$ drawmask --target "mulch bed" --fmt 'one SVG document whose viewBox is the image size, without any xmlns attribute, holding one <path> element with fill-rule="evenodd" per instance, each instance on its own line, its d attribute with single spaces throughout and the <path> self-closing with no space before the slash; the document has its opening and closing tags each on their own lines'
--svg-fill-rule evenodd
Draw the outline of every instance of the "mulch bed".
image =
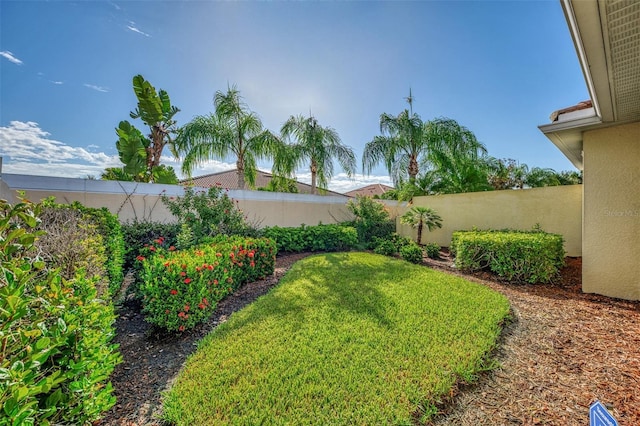
<svg viewBox="0 0 640 426">
<path fill-rule="evenodd" d="M 568 258 L 557 283 L 550 285 L 516 285 L 499 282 L 492 274 L 482 273 L 464 276 L 503 293 L 509 298 L 512 308 L 512 322 L 506 326 L 494 356 L 501 366 L 492 372 L 483 374 L 473 386 L 461 384 L 441 406 L 441 411 L 433 425 L 587 425 L 589 404 L 596 399 L 606 404 L 621 425 L 640 425 L 640 303 L 581 293 L 581 258 Z M 160 425 L 161 393 L 170 386 L 188 355 L 195 351 L 197 342 L 230 315 L 253 301 L 275 285 L 292 264 L 309 254 L 308 253 L 278 256 L 274 276 L 248 284 L 221 302 L 209 321 L 188 332 L 176 335 L 163 335 L 155 332 L 143 319 L 139 306 L 133 300 L 122 304 L 116 324 L 115 343 L 119 344 L 124 363 L 117 366 L 112 378 L 117 403 L 96 425 Z M 425 265 L 461 275 L 454 268 L 446 250 L 440 260 L 425 259 Z"/>
</svg>

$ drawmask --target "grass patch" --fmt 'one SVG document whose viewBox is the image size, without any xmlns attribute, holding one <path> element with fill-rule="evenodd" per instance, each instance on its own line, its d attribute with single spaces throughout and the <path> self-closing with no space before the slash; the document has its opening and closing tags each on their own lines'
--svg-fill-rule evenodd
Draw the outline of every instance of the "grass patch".
<svg viewBox="0 0 640 426">
<path fill-rule="evenodd" d="M 449 391 L 456 380 L 472 381 L 477 372 L 486 367 L 485 357 L 494 346 L 509 310 L 508 301 L 503 295 L 469 281 L 395 259 L 367 253 L 340 253 L 314 256 L 298 262 L 285 276 L 278 287 L 229 319 L 203 340 L 164 399 L 165 420 L 181 425 L 238 424 L 410 424 L 427 419 L 435 410 L 435 402 Z"/>
</svg>

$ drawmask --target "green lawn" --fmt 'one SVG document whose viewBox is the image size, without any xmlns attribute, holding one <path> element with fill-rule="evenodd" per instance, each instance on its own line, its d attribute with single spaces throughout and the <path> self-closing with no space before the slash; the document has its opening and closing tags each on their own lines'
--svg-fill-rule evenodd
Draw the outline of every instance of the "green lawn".
<svg viewBox="0 0 640 426">
<path fill-rule="evenodd" d="M 229 319 L 203 340 L 197 351 L 189 360 L 165 400 L 164 411 L 166 420 L 181 425 L 237 424 L 348 425 L 405 424 L 427 419 L 434 410 L 433 402 L 448 392 L 456 380 L 469 380 L 487 364 L 483 360 L 496 343 L 503 321 L 509 314 L 508 301 L 503 295 L 463 279 L 387 257 L 365 253 L 340 253 L 313 256 L 297 262 L 275 289 Z"/>
</svg>

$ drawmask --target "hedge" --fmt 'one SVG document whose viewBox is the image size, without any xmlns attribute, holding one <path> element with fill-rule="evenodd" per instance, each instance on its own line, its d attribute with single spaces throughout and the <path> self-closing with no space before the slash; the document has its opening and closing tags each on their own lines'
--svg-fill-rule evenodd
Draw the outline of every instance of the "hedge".
<svg viewBox="0 0 640 426">
<path fill-rule="evenodd" d="M 275 240 L 279 252 L 328 251 L 326 252 L 339 251 L 347 251 L 355 247 L 358 243 L 358 234 L 355 228 L 348 226 L 343 226 L 335 224 L 309 226 L 303 225 L 296 228 L 270 227 L 266 228 L 261 231 L 262 236 Z"/>
<path fill-rule="evenodd" d="M 143 306 L 146 321 L 169 331 L 185 331 L 206 320 L 216 307 L 217 302 L 244 284 L 274 273 L 276 249 L 274 241 L 264 238 L 220 237 L 215 238 L 210 242 L 179 251 L 167 251 L 156 248 L 153 255 L 146 258 L 140 255 L 138 259 L 142 264 L 141 281 L 139 289 L 142 296 Z"/>
<path fill-rule="evenodd" d="M 459 231 L 453 233 L 452 239 L 451 250 L 455 255 L 455 266 L 464 271 L 475 271 L 485 269 L 489 269 L 500 277 L 512 282 L 543 283 L 549 282 L 557 276 L 560 268 L 564 265 L 564 258 L 563 239 L 561 235 L 545 233 L 540 231 L 530 232 L 506 231 Z"/>
</svg>

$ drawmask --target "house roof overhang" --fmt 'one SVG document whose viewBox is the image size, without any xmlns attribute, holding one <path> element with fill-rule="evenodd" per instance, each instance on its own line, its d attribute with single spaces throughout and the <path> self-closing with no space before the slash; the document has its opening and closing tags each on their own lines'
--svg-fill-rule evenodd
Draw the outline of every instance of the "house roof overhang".
<svg viewBox="0 0 640 426">
<path fill-rule="evenodd" d="M 585 130 L 640 120 L 640 24 L 640 2 L 627 0 L 560 0 L 592 102 L 592 112 L 585 111 L 579 117 L 558 115 L 558 120 L 550 124 L 539 126 L 540 130 L 563 152 L 576 167 L 582 170 L 582 134 Z"/>
</svg>

